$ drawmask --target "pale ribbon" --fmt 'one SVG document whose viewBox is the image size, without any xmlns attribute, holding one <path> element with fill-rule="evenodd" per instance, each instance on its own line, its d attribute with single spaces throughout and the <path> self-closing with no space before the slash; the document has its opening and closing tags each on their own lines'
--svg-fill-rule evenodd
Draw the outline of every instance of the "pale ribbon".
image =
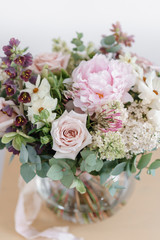
<svg viewBox="0 0 160 240">
<path fill-rule="evenodd" d="M 55 240 L 83 240 L 82 238 L 78 238 L 76 237 L 72 234 L 68 232 L 68 227 L 55 227 L 49 228 L 41 232 L 40 232 L 31 226 L 34 221 L 37 217 L 42 205 L 42 200 L 36 190 L 36 185 L 35 180 L 32 180 L 31 182 L 22 186 L 17 205 L 15 215 L 15 228 L 17 232 L 25 238 L 29 240 L 42 240 L 46 239 Z"/>
</svg>

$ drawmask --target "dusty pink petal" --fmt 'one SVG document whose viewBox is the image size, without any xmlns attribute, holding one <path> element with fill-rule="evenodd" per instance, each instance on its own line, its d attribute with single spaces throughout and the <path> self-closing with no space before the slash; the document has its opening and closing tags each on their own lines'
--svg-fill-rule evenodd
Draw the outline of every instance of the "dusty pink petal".
<svg viewBox="0 0 160 240">
<path fill-rule="evenodd" d="M 117 101 L 128 102 L 133 100 L 131 96 L 130 96 L 128 92 L 132 87 L 135 83 L 135 76 L 131 67 L 129 64 L 116 60 L 109 61 L 104 55 L 95 55 L 91 60 L 87 61 L 82 61 L 78 67 L 73 71 L 72 76 L 72 83 L 73 81 L 72 89 L 73 95 L 72 93 L 73 101 L 75 107 L 80 108 L 83 112 L 87 112 L 91 115 L 98 111 L 100 107 L 109 101 Z"/>
<path fill-rule="evenodd" d="M 60 118 L 54 121 L 53 120 L 51 133 L 53 140 L 53 150 L 56 151 L 55 158 L 69 158 L 74 160 L 81 149 L 88 145 L 92 142 L 92 138 L 87 129 L 86 126 L 87 115 L 85 114 L 81 114 L 77 113 L 72 110 L 68 113 L 66 110 Z"/>
<path fill-rule="evenodd" d="M 55 52 L 51 53 L 46 53 L 39 55 L 34 58 L 33 63 L 31 67 L 31 68 L 34 72 L 38 74 L 41 73 L 42 70 L 45 65 L 48 65 L 48 69 L 52 71 L 53 72 L 61 70 L 62 68 L 65 69 L 67 68 L 70 56 L 69 54 L 63 54 L 60 52 Z"/>
</svg>

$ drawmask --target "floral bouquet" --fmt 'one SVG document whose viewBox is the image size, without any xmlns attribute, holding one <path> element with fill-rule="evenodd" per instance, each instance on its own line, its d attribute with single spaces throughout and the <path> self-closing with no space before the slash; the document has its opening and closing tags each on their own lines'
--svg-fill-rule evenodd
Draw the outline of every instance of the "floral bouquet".
<svg viewBox="0 0 160 240">
<path fill-rule="evenodd" d="M 1 57 L 0 76 L 0 145 L 1 149 L 5 147 L 12 153 L 11 161 L 15 155 L 19 155 L 21 166 L 20 172 L 22 177 L 28 184 L 37 174 L 41 179 L 38 186 L 42 186 L 44 179 L 50 179 L 53 189 L 48 190 L 49 201 L 57 202 L 52 207 L 57 214 L 64 214 L 66 206 L 75 207 L 83 212 L 83 218 L 93 220 L 103 218 L 104 213 L 110 214 L 105 207 L 107 202 L 106 193 L 118 199 L 119 194 L 125 187 L 125 182 L 119 179 L 122 173 L 127 178 L 133 174 L 139 180 L 142 169 L 147 168 L 147 173 L 153 175 L 160 164 L 160 159 L 150 163 L 152 153 L 147 153 L 156 149 L 160 146 L 160 84 L 159 69 L 146 59 L 140 57 L 135 54 L 124 51 L 124 47 L 130 47 L 134 40 L 133 36 L 129 36 L 121 30 L 120 23 L 112 24 L 111 34 L 102 36 L 100 47 L 95 47 L 93 43 L 83 44 L 83 33 L 78 33 L 72 41 L 73 48 L 69 48 L 66 43 L 60 39 L 53 39 L 53 52 L 39 55 L 34 58 L 27 52 L 27 48 L 21 50 L 19 47 L 20 41 L 14 38 L 10 39 L 9 44 L 3 47 L 5 57 Z M 63 209 L 58 207 L 63 204 Z M 86 211 L 86 205 L 90 211 Z"/>
</svg>

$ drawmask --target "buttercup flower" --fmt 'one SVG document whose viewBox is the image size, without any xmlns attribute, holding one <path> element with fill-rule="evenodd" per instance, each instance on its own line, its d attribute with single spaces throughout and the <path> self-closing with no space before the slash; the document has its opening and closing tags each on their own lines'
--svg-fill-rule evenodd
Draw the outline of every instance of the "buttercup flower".
<svg viewBox="0 0 160 240">
<path fill-rule="evenodd" d="M 42 99 L 38 99 L 37 101 L 34 101 L 31 107 L 28 107 L 28 117 L 29 119 L 32 123 L 37 125 L 37 128 L 40 128 L 45 124 L 41 122 L 37 122 L 35 123 L 34 115 L 39 115 L 40 112 L 45 109 L 48 110 L 48 111 L 50 115 L 47 120 L 48 122 L 52 122 L 56 117 L 56 113 L 51 112 L 54 111 L 56 109 L 57 103 L 57 99 L 53 99 L 51 96 L 47 96 Z"/>
<path fill-rule="evenodd" d="M 132 97 L 128 92 L 135 83 L 135 76 L 133 73 L 132 67 L 128 64 L 117 60 L 113 60 L 109 61 L 104 55 L 95 55 L 92 60 L 86 61 L 82 61 L 78 67 L 74 70 L 72 75 L 73 87 L 72 85 L 73 93 L 73 102 L 75 106 L 81 108 L 82 111 L 87 112 L 91 115 L 104 105 L 106 102 L 115 100 L 116 101 L 121 101 L 124 103 L 133 101 Z"/>
<path fill-rule="evenodd" d="M 5 101 L 5 99 L 1 97 L 0 98 L 0 137 L 2 137 L 5 133 L 6 129 L 14 124 L 14 120 L 17 115 L 18 114 L 20 113 L 18 108 L 15 105 L 13 101 L 9 100 L 10 101 Z M 11 116 L 8 116 L 7 112 L 4 112 L 4 108 L 7 106 L 9 106 L 13 108 L 13 111 Z M 2 110 L 3 108 L 3 112 Z"/>
<path fill-rule="evenodd" d="M 63 54 L 60 52 L 55 52 L 51 53 L 45 53 L 37 56 L 33 61 L 33 66 L 32 64 L 31 68 L 34 72 L 38 74 L 41 73 L 42 70 L 45 65 L 47 65 L 49 70 L 52 70 L 50 71 L 55 72 L 60 70 L 63 69 L 61 68 L 66 69 L 69 61 L 70 55 L 68 54 Z"/>
<path fill-rule="evenodd" d="M 73 111 L 69 112 L 65 111 L 62 116 L 58 119 L 54 121 L 53 120 L 51 133 L 53 140 L 53 148 L 56 152 L 57 153 L 53 156 L 56 158 L 67 158 L 75 160 L 75 159 L 77 155 L 80 151 L 82 149 L 86 146 L 92 143 L 92 138 L 86 127 L 86 123 L 87 115 L 85 114 L 79 114 Z"/>
</svg>

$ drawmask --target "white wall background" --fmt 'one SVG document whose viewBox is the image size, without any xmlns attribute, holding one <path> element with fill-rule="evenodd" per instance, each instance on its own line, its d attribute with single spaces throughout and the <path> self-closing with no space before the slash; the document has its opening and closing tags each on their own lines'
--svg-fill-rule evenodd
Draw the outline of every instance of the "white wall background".
<svg viewBox="0 0 160 240">
<path fill-rule="evenodd" d="M 15 37 L 20 39 L 22 43 L 22 46 L 29 46 L 32 53 L 36 54 L 50 51 L 52 43 L 51 38 L 60 36 L 69 42 L 75 35 L 76 31 L 83 32 L 85 36 L 86 41 L 94 40 L 98 46 L 102 34 L 107 33 L 113 22 L 120 21 L 124 30 L 130 34 L 134 34 L 136 37 L 136 41 L 132 50 L 140 55 L 148 58 L 160 66 L 160 0 L 78 0 L 4 0 L 0 0 L 0 56 L 3 55 L 2 50 L 2 46 L 6 44 L 11 37 Z M 2 168 L 1 165 L 2 160 L 0 159 L 0 169 Z M 4 157 L 0 153 L 0 158 Z"/>
</svg>

